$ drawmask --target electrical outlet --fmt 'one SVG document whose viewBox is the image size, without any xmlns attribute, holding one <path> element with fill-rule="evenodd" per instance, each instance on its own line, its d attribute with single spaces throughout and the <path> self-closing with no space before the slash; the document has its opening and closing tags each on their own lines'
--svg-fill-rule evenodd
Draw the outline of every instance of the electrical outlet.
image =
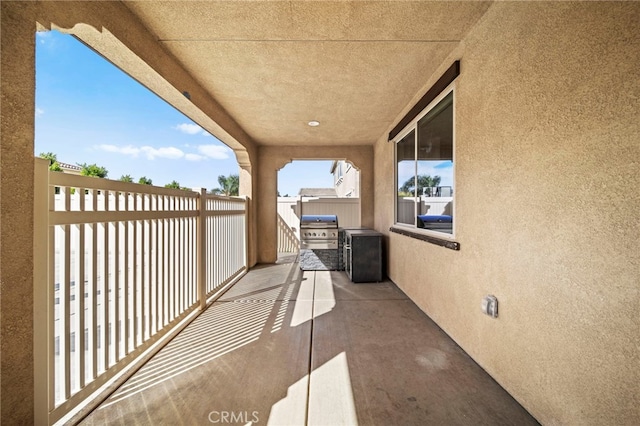
<svg viewBox="0 0 640 426">
<path fill-rule="evenodd" d="M 482 303 L 482 312 L 494 318 L 498 318 L 498 301 L 496 297 L 492 295 L 488 295 L 483 298 Z"/>
</svg>

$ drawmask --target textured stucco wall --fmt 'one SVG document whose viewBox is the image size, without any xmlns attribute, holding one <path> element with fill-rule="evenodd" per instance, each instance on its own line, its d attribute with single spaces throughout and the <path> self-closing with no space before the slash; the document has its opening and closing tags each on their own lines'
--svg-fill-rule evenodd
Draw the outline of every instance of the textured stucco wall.
<svg viewBox="0 0 640 426">
<path fill-rule="evenodd" d="M 257 213 L 257 226 L 260 237 L 258 241 L 258 263 L 274 263 L 277 259 L 277 181 L 278 171 L 293 160 L 326 160 L 343 159 L 352 163 L 360 172 L 360 210 L 362 226 L 372 227 L 374 222 L 373 206 L 374 202 L 373 150 L 371 145 L 363 146 L 293 146 L 279 147 L 263 146 L 259 148 L 257 177 L 258 183 L 256 198 L 259 207 Z"/>
<path fill-rule="evenodd" d="M 34 23 L 28 23 L 4 1 L 1 6 L 1 57 L 0 150 L 0 424 L 33 424 L 33 290 L 33 155 L 35 98 L 35 75 L 33 67 L 35 50 Z"/>
<path fill-rule="evenodd" d="M 640 3 L 498 3 L 494 4 L 457 50 L 425 85 L 425 91 L 455 59 L 461 59 L 461 74 L 455 82 L 455 125 L 456 238 L 462 249 L 457 252 L 388 232 L 389 276 L 481 365 L 543 424 L 639 424 L 640 254 L 637 243 L 640 239 L 640 31 Z M 376 228 L 386 232 L 393 222 L 393 145 L 382 139 L 375 145 Z M 481 298 L 492 293 L 499 299 L 499 319 L 492 319 L 480 312 Z"/>
</svg>

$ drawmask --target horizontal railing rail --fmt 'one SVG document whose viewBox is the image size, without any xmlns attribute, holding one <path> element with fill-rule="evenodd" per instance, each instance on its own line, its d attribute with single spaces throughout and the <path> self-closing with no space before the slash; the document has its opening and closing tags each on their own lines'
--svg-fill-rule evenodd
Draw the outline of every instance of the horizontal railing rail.
<svg viewBox="0 0 640 426">
<path fill-rule="evenodd" d="M 49 171 L 47 162 L 36 159 L 35 169 L 36 227 L 34 246 L 36 265 L 34 289 L 36 324 L 36 420 L 50 425 L 61 419 L 97 390 L 129 365 L 197 309 L 204 309 L 208 300 L 247 270 L 247 204 L 244 198 L 209 195 L 205 190 L 189 191 L 149 186 Z"/>
</svg>

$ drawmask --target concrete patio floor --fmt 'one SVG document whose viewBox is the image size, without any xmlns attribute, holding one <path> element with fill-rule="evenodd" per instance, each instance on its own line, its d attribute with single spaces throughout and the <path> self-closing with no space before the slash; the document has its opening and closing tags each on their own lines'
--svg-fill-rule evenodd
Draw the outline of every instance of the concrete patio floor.
<svg viewBox="0 0 640 426">
<path fill-rule="evenodd" d="M 472 360 L 411 301 L 390 281 L 368 284 L 352 284 L 342 271 L 301 271 L 293 256 L 283 263 L 256 267 L 194 321 L 83 421 L 83 425 L 113 424 L 176 425 L 235 424 L 306 425 L 524 425 L 537 423 L 518 403 Z"/>
</svg>

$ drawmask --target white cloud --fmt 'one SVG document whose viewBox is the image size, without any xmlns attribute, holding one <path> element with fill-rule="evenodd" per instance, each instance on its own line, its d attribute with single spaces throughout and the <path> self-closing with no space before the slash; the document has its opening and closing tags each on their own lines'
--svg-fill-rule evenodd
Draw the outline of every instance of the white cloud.
<svg viewBox="0 0 640 426">
<path fill-rule="evenodd" d="M 136 147 L 132 145 L 120 146 L 109 144 L 94 145 L 94 149 L 136 157 L 143 155 L 149 160 L 153 160 L 157 158 L 174 159 L 184 159 L 188 161 L 204 161 L 210 159 L 217 159 L 221 160 L 229 158 L 229 150 L 227 147 L 218 145 L 201 145 L 197 147 L 198 153 L 187 153 L 180 149 L 175 147 L 162 147 L 156 148 L 149 146 Z"/>
<path fill-rule="evenodd" d="M 40 31 L 36 32 L 36 38 L 41 42 L 39 43 L 44 44 L 46 39 L 49 39 L 51 36 L 51 31 Z"/>
<path fill-rule="evenodd" d="M 43 113 L 44 115 L 44 110 L 38 107 L 36 107 L 35 112 L 35 116 L 37 117 L 42 115 Z"/>
<path fill-rule="evenodd" d="M 197 154 L 188 153 L 185 155 L 185 159 L 189 161 L 200 161 L 208 159 L 204 156 Z"/>
<path fill-rule="evenodd" d="M 97 149 L 109 152 L 118 153 L 135 157 L 141 154 L 145 155 L 148 159 L 153 160 L 156 158 L 179 159 L 184 157 L 185 153 L 180 149 L 173 147 L 166 147 L 156 148 L 149 146 L 136 147 L 131 145 L 123 146 L 118 146 L 106 144 L 94 146 Z"/>
<path fill-rule="evenodd" d="M 179 159 L 185 156 L 185 153 L 181 150 L 177 148 L 173 147 L 167 147 L 155 148 L 148 146 L 144 146 L 139 149 L 146 155 L 148 159 L 152 160 L 157 157 L 161 158 L 174 159 Z"/>
<path fill-rule="evenodd" d="M 140 149 L 136 147 L 130 145 L 122 147 L 117 146 L 108 144 L 103 144 L 95 146 L 96 149 L 102 150 L 107 152 L 122 153 L 120 154 L 130 155 L 136 157 L 140 153 Z"/>
<path fill-rule="evenodd" d="M 205 133 L 203 129 L 198 125 L 196 124 L 183 123 L 174 127 L 175 129 L 187 134 L 194 135 L 200 133 Z"/>
<path fill-rule="evenodd" d="M 229 158 L 229 150 L 226 146 L 216 145 L 210 144 L 212 145 L 202 145 L 198 146 L 198 151 L 207 157 L 214 159 L 220 159 L 220 160 Z"/>
</svg>

